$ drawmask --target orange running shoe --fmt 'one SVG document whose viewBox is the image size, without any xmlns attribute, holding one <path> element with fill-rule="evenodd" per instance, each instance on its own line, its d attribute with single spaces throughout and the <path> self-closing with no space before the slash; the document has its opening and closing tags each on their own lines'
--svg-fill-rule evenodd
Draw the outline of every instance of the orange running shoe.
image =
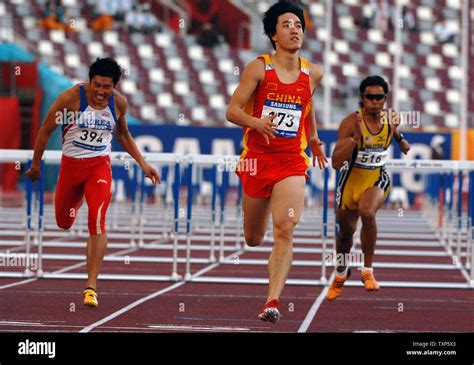
<svg viewBox="0 0 474 365">
<path fill-rule="evenodd" d="M 341 295 L 342 293 L 343 286 L 346 280 L 350 277 L 351 273 L 351 268 L 349 267 L 346 275 L 345 278 L 341 278 L 337 276 L 336 275 L 330 287 L 326 296 L 327 299 L 331 301 L 335 299 Z"/>
<path fill-rule="evenodd" d="M 258 315 L 258 318 L 263 321 L 268 321 L 272 323 L 276 323 L 281 317 L 281 313 L 280 313 L 278 308 L 279 304 L 278 300 L 274 299 L 269 302 L 267 302 Z"/>
<path fill-rule="evenodd" d="M 367 291 L 376 291 L 381 287 L 378 283 L 375 278 L 372 270 L 366 270 L 361 272 L 361 280 L 363 283 Z"/>
</svg>

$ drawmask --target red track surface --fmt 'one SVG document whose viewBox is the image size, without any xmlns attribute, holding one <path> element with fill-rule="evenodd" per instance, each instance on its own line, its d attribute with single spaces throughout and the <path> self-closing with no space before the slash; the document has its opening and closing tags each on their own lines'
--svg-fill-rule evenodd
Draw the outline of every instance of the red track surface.
<svg viewBox="0 0 474 365">
<path fill-rule="evenodd" d="M 82 304 L 83 280 L 39 279 L 35 280 L 2 278 L 0 282 L 0 309 L 0 331 L 56 331 L 77 332 L 89 326 L 92 332 L 188 332 L 192 331 L 259 332 L 297 332 L 313 304 L 324 288 L 320 286 L 286 286 L 281 299 L 282 320 L 275 325 L 259 321 L 256 316 L 266 298 L 266 285 L 123 281 L 100 281 L 98 290 L 100 307 L 96 309 L 85 308 Z M 470 290 L 382 288 L 378 293 L 368 293 L 361 287 L 345 287 L 342 297 L 333 302 L 323 301 L 309 325 L 308 332 L 352 332 L 356 331 L 397 332 L 474 332 L 474 297 Z M 380 268 L 376 270 L 379 281 L 429 281 L 460 282 L 464 280 L 458 270 L 404 270 Z M 170 275 L 171 263 L 104 262 L 102 272 L 115 274 Z M 215 264 L 215 267 L 202 276 L 249 277 L 266 277 L 266 269 L 264 265 Z M 320 279 L 320 267 L 294 266 L 290 275 L 290 279 Z M 428 260 L 424 257 L 394 256 L 377 255 L 376 262 L 409 262 L 420 263 Z M 44 260 L 44 270 L 50 272 L 76 264 L 78 261 L 56 260 Z M 137 250 L 129 255 L 140 256 L 170 256 L 170 250 Z M 56 248 L 46 247 L 45 253 L 85 254 L 85 250 L 80 248 Z M 267 259 L 269 254 L 264 252 L 246 252 L 238 259 Z M 321 259 L 321 254 L 294 254 L 294 260 Z M 193 251 L 192 258 L 208 258 L 208 251 Z M 207 267 L 211 264 L 192 264 L 192 274 Z M 448 257 L 432 258 L 428 261 L 450 264 Z M 85 264 L 67 272 L 85 273 Z M 168 287 L 169 290 L 148 300 L 143 299 Z M 179 272 L 184 274 L 184 264 L 179 264 Z M 0 248 L 13 252 L 13 246 Z M 351 279 L 358 280 L 356 269 Z M 110 249 L 108 255 L 122 250 Z M 15 283 L 20 284 L 4 288 L 4 285 Z M 123 310 L 123 314 L 117 315 L 118 310 Z M 180 257 L 184 257 L 184 252 L 180 250 Z M 115 316 L 104 321 L 110 314 Z M 389 250 L 395 247 L 382 247 Z M 140 299 L 143 303 L 136 305 Z M 124 309 L 134 303 L 133 307 Z"/>
</svg>

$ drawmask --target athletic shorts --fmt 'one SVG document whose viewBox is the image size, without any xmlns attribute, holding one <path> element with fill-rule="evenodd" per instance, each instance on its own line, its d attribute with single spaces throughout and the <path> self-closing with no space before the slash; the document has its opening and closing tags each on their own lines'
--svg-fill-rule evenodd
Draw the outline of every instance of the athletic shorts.
<svg viewBox="0 0 474 365">
<path fill-rule="evenodd" d="M 62 157 L 55 197 L 55 206 L 56 220 L 59 227 L 65 229 L 69 229 L 73 224 L 77 215 L 77 211 L 81 205 L 85 196 L 88 207 L 88 228 L 91 235 L 101 234 L 105 233 L 105 224 L 107 209 L 111 198 L 112 176 L 109 156 L 104 156 L 89 158 L 74 158 L 62 155 Z"/>
<path fill-rule="evenodd" d="M 371 170 L 351 167 L 341 170 L 337 187 L 336 198 L 336 203 L 338 208 L 342 209 L 357 210 L 361 196 L 367 190 L 372 187 L 377 187 L 383 190 L 385 199 L 388 197 L 390 188 L 390 178 L 384 167 Z"/>
<path fill-rule="evenodd" d="M 262 155 L 247 153 L 239 162 L 236 173 L 240 177 L 244 192 L 249 196 L 255 198 L 270 198 L 274 185 L 280 181 L 290 176 L 297 176 L 301 175 L 308 178 L 307 171 L 310 164 L 308 156 L 303 152 L 301 153 L 278 153 Z"/>
</svg>

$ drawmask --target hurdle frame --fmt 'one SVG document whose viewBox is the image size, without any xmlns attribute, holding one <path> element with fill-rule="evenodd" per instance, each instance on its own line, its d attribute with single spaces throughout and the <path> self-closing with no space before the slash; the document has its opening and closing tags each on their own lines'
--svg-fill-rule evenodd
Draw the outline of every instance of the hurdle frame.
<svg viewBox="0 0 474 365">
<path fill-rule="evenodd" d="M 211 263 L 217 261 L 213 255 L 215 251 L 216 227 L 219 231 L 219 264 L 234 264 L 230 259 L 224 259 L 225 251 L 230 249 L 224 242 L 236 240 L 234 248 L 237 253 L 240 240 L 240 229 L 236 229 L 236 238 L 225 236 L 225 206 L 227 190 L 225 177 L 229 172 L 225 168 L 238 160 L 239 156 L 193 155 L 187 155 L 168 153 L 144 153 L 147 162 L 170 166 L 174 166 L 173 189 L 173 206 L 174 210 L 172 236 L 172 271 L 170 275 L 125 275 L 101 274 L 98 279 L 111 280 L 134 280 L 175 281 L 184 279 L 177 271 L 178 262 L 186 262 L 184 280 L 192 282 L 267 283 L 269 279 L 261 278 L 192 277 L 191 270 L 191 263 Z M 457 172 L 460 177 L 467 175 L 469 179 L 467 222 L 467 251 L 462 255 L 461 250 L 460 226 L 462 229 L 462 196 L 457 205 L 457 220 L 452 219 L 455 207 L 452 203 L 454 182 L 445 185 L 442 189 L 451 189 L 449 207 L 443 206 L 443 222 L 448 222 L 446 226 L 435 229 L 441 239 L 448 237 L 444 244 L 448 254 L 452 253 L 452 227 L 457 225 L 458 233 L 456 253 L 465 257 L 465 265 L 460 259 L 456 268 L 464 271 L 465 283 L 452 283 L 382 282 L 385 287 L 474 288 L 474 282 L 472 246 L 474 244 L 473 213 L 474 162 L 468 161 L 434 160 L 389 160 L 386 167 L 392 172 L 415 170 L 421 172 L 435 172 L 450 173 Z M 193 178 L 196 174 L 196 167 L 203 168 L 211 168 L 215 177 L 213 182 L 210 220 L 214 223 L 209 226 L 212 238 L 209 259 L 192 259 L 193 244 L 200 238 L 193 235 L 192 211 L 193 207 Z M 324 257 L 327 247 L 329 226 L 328 185 L 329 167 L 324 172 L 323 211 L 321 224 L 322 234 L 322 261 L 301 262 L 295 261 L 294 266 L 321 266 L 322 272 L 320 280 L 287 280 L 289 285 L 327 285 L 326 265 Z M 15 162 L 28 163 L 32 159 L 33 151 L 23 150 L 0 150 L 0 162 Z M 180 216 L 181 169 L 190 169 L 187 185 L 188 190 L 187 213 L 183 221 Z M 42 252 L 44 200 L 39 197 L 38 250 L 39 259 L 66 259 L 60 255 L 54 258 Z M 35 277 L 63 279 L 87 278 L 85 274 L 50 273 L 42 272 L 42 263 Z M 126 161 L 135 165 L 134 160 L 125 152 L 112 152 L 111 157 L 111 165 L 118 165 Z M 43 157 L 42 166 L 46 163 L 60 163 L 61 151 L 46 151 Z M 139 239 L 138 249 L 154 249 L 153 244 L 143 244 L 144 224 L 140 224 L 138 233 Z M 142 176 L 139 186 L 139 214 L 143 214 L 144 194 L 144 180 Z M 31 277 L 35 276 L 25 268 L 24 273 L 0 272 L 1 277 Z M 179 241 L 184 239 L 186 256 L 184 261 L 177 256 L 180 246 Z M 146 257 L 141 262 L 169 262 L 170 258 Z M 261 264 L 263 260 L 240 260 L 240 264 Z M 103 261 L 117 261 L 121 258 L 106 256 Z M 361 283 L 348 281 L 347 286 L 359 286 Z M 180 232 L 180 223 L 185 223 L 185 233 Z M 419 266 L 415 268 L 433 268 L 437 266 Z M 454 269 L 449 265 L 445 265 L 444 269 Z M 218 197 L 220 209 L 217 215 Z M 40 196 L 44 194 L 40 186 Z M 413 268 L 412 264 L 404 267 Z M 373 267 L 379 267 L 376 262 Z M 458 181 L 460 187 L 462 182 Z"/>
</svg>

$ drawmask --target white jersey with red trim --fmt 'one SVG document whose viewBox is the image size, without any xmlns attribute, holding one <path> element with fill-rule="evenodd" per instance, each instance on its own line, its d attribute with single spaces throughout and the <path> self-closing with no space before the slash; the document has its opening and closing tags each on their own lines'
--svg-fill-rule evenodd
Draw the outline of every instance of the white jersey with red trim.
<svg viewBox="0 0 474 365">
<path fill-rule="evenodd" d="M 74 118 L 68 123 L 62 123 L 63 145 L 63 153 L 65 156 L 79 158 L 89 158 L 109 155 L 111 151 L 111 144 L 116 123 L 116 119 L 114 103 L 114 94 L 110 98 L 107 107 L 101 110 L 95 109 L 88 105 L 84 89 L 84 85 L 80 85 L 81 104 L 77 118 Z"/>
</svg>

